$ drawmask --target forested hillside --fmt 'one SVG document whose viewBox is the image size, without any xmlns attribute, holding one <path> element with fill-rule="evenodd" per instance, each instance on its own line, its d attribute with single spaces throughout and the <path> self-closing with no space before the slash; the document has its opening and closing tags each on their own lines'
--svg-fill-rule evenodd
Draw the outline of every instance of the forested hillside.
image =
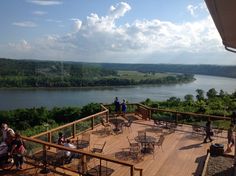
<svg viewBox="0 0 236 176">
<path fill-rule="evenodd" d="M 220 76 L 236 78 L 236 65 L 232 66 L 209 65 L 193 65 L 173 64 L 118 64 L 102 63 L 104 64 L 100 64 L 105 68 L 108 68 L 116 70 L 116 69 L 125 70 L 133 70 L 143 72 L 170 72 L 174 73 L 193 74 L 198 74 L 207 75 Z"/>
<path fill-rule="evenodd" d="M 183 74 L 158 73 L 154 71 L 152 72 L 146 72 L 130 71 L 122 72 L 123 67 L 115 69 L 101 64 L 90 63 L 70 62 L 48 61 L 19 60 L 5 59 L 0 59 L 0 87 L 77 87 L 100 86 L 114 86 L 127 85 L 150 84 L 166 84 L 181 83 L 190 82 L 194 80 L 193 75 Z"/>
</svg>

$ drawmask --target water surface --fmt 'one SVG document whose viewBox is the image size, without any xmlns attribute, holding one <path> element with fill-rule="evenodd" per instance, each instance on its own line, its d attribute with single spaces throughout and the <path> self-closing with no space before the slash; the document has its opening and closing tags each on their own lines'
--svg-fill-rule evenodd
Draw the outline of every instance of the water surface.
<svg viewBox="0 0 236 176">
<path fill-rule="evenodd" d="M 189 83 L 185 84 L 165 85 L 145 85 L 122 87 L 113 87 L 91 88 L 78 88 L 38 89 L 0 89 L 0 110 L 6 110 L 20 108 L 42 107 L 40 106 L 51 108 L 56 106 L 60 107 L 67 106 L 82 106 L 92 102 L 103 103 L 110 103 L 114 101 L 114 97 L 118 96 L 120 100 L 124 98 L 130 102 L 134 103 L 143 101 L 148 98 L 155 100 L 165 100 L 172 96 L 183 98 L 187 94 L 191 94 L 196 95 L 195 89 L 202 89 L 207 92 L 211 88 L 215 88 L 218 92 L 222 89 L 230 94 L 236 90 L 236 79 L 230 78 L 210 76 L 199 75 L 195 75 L 196 81 Z"/>
</svg>

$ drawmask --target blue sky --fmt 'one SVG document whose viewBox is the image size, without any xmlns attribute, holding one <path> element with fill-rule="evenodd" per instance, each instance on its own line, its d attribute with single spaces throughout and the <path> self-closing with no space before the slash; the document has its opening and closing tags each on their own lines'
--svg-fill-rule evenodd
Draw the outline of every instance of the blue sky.
<svg viewBox="0 0 236 176">
<path fill-rule="evenodd" d="M 166 63 L 189 64 L 213 64 L 236 65 L 236 55 L 225 51 L 218 33 L 210 16 L 203 0 L 148 0 L 144 1 L 140 0 L 129 0 L 125 1 L 111 0 L 38 0 L 2 0 L 0 8 L 0 19 L 1 23 L 0 34 L 0 57 L 19 59 L 30 59 L 70 61 L 95 62 L 130 63 Z"/>
</svg>

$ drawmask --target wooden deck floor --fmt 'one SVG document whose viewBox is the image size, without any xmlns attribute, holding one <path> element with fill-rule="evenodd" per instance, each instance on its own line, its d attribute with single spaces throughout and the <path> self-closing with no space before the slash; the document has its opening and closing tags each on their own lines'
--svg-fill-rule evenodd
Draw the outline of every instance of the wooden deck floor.
<svg viewBox="0 0 236 176">
<path fill-rule="evenodd" d="M 145 154 L 142 160 L 138 162 L 133 160 L 129 157 L 121 155 L 124 148 L 129 147 L 127 136 L 131 139 L 133 139 L 138 135 L 137 131 L 142 130 L 146 130 L 148 135 L 157 137 L 161 135 L 161 133 L 153 130 L 153 121 L 145 121 L 140 119 L 136 119 L 132 125 L 131 129 L 124 129 L 123 133 L 116 135 L 111 135 L 105 136 L 100 133 L 102 127 L 100 126 L 91 131 L 91 142 L 90 149 L 96 143 L 102 143 L 106 141 L 106 145 L 103 153 L 105 156 L 114 157 L 119 159 L 123 159 L 130 162 L 134 163 L 136 167 L 143 168 L 143 176 L 183 176 L 200 175 L 207 151 L 212 143 L 203 143 L 203 136 L 192 134 L 192 127 L 187 125 L 178 126 L 176 131 L 171 134 L 165 135 L 165 140 L 163 144 L 163 152 L 161 148 L 156 148 L 154 154 Z M 125 167 L 119 165 L 115 165 L 111 163 L 104 163 L 104 165 L 115 170 L 111 176 L 124 176 L 129 175 L 129 170 Z M 223 132 L 223 135 L 218 137 L 213 137 L 215 143 L 222 143 L 227 145 L 226 132 Z M 25 170 L 21 171 L 18 175 L 32 175 L 32 173 L 29 166 L 25 165 Z M 64 171 L 64 175 L 72 175 L 74 174 Z M 63 175 L 63 174 L 52 173 L 48 175 Z M 15 175 L 15 173 L 8 173 L 4 175 Z M 233 154 L 234 150 L 230 153 Z M 164 133 L 166 132 L 164 129 Z"/>
</svg>

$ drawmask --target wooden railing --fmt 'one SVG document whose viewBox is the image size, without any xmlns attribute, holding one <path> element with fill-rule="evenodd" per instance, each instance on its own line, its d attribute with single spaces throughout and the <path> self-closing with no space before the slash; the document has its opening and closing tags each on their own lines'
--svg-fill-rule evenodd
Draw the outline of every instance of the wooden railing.
<svg viewBox="0 0 236 176">
<path fill-rule="evenodd" d="M 42 139 L 42 137 L 46 138 L 46 141 L 50 143 L 52 143 L 53 132 L 55 136 L 56 135 L 58 135 L 54 133 L 58 133 L 60 131 L 69 131 L 69 134 L 66 135 L 68 139 L 69 138 L 74 138 L 80 133 L 85 131 L 81 131 L 77 132 L 77 130 L 76 126 L 82 124 L 84 123 L 82 122 L 86 122 L 90 121 L 89 124 L 88 128 L 85 130 L 90 130 L 94 129 L 95 126 L 99 123 L 100 123 L 99 117 L 106 118 L 107 122 L 109 119 L 109 111 L 105 106 L 101 105 L 102 111 L 84 118 L 74 121 L 58 127 L 41 133 L 33 136 L 31 136 L 31 138 L 35 138 L 43 140 Z M 96 125 L 95 120 L 98 119 L 98 123 Z"/>
<path fill-rule="evenodd" d="M 111 162 L 117 164 L 121 164 L 122 166 L 126 166 L 130 168 L 130 176 L 134 176 L 134 172 L 137 171 L 139 174 L 139 176 L 142 176 L 142 170 L 143 169 L 134 167 L 134 165 L 130 163 L 121 161 L 113 158 L 106 157 L 102 155 L 96 154 L 90 153 L 92 152 L 87 152 L 79 150 L 71 149 L 55 144 L 52 143 L 52 139 L 53 133 L 57 133 L 62 130 L 68 129 L 68 127 L 71 131 L 71 135 L 67 136 L 69 138 L 75 138 L 79 134 L 76 129 L 76 125 L 86 123 L 84 122 L 90 121 L 90 126 L 85 130 L 93 130 L 95 126 L 99 125 L 100 121 L 100 119 L 98 124 L 95 123 L 95 120 L 100 117 L 105 118 L 106 118 L 106 121 L 109 121 L 109 110 L 103 105 L 101 105 L 102 112 L 97 113 L 89 116 L 72 122 L 61 126 L 41 133 L 33 136 L 29 138 L 30 137 L 21 137 L 27 142 L 33 142 L 39 145 L 43 145 L 41 151 L 43 151 L 45 160 L 47 157 L 47 150 L 48 150 L 52 147 L 58 149 L 70 151 L 76 153 L 81 154 L 85 157 L 91 157 L 96 158 L 101 161 L 99 162 L 100 164 L 102 160 L 107 162 Z M 45 136 L 47 140 L 38 140 Z M 83 166 L 82 172 L 86 172 L 85 166 Z M 86 131 L 82 131 L 80 133 L 84 132 Z M 37 152 L 39 151 L 41 150 L 37 150 Z M 84 161 L 84 159 L 81 160 Z"/>
<path fill-rule="evenodd" d="M 34 150 L 38 151 L 33 154 L 33 155 L 37 155 L 37 153 L 41 152 L 42 154 L 41 163 L 45 166 L 43 167 L 47 167 L 52 164 L 51 163 L 48 158 L 47 156 L 49 151 L 59 151 L 57 150 L 69 151 L 81 155 L 81 160 L 80 164 L 77 168 L 81 167 L 81 170 L 72 170 L 65 167 L 60 167 L 62 168 L 69 171 L 78 173 L 82 174 L 86 174 L 87 170 L 88 172 L 87 165 L 87 161 L 86 163 L 88 157 L 98 159 L 100 164 L 99 163 L 100 168 L 102 165 L 102 161 L 110 162 L 111 163 L 121 165 L 126 167 L 129 168 L 129 174 L 130 176 L 134 176 L 135 175 L 135 171 L 137 172 L 139 176 L 143 176 L 143 171 L 141 168 L 137 168 L 131 163 L 102 155 L 103 154 L 96 154 L 82 150 L 74 149 L 55 144 L 47 142 L 32 138 L 22 136 L 22 138 L 27 146 L 31 145 L 31 146 L 35 145 L 37 149 Z M 29 154 L 26 154 L 26 157 L 33 159 L 31 155 L 30 157 Z M 27 153 L 31 153 L 32 156 L 32 153 L 33 152 L 28 151 Z M 37 157 L 33 157 L 34 160 Z M 100 172 L 99 176 L 102 174 Z M 57 155 L 55 152 L 55 156 Z M 33 150 L 32 147 L 31 150 Z"/>
<path fill-rule="evenodd" d="M 171 110 L 164 109 L 154 108 L 138 103 L 129 103 L 131 104 L 127 104 L 128 109 L 132 109 L 134 111 L 130 113 L 136 113 L 135 114 L 140 116 L 142 119 L 146 120 L 151 119 L 154 113 L 171 113 L 173 116 L 176 122 L 178 123 L 178 118 L 181 116 L 190 116 L 196 119 L 203 118 L 206 120 L 231 120 L 231 118 L 229 117 L 227 117 L 203 114 L 188 112 L 182 112 Z M 115 105 L 110 104 L 110 105 L 106 105 L 104 106 L 110 109 L 112 108 L 109 108 Z M 133 108 L 128 108 L 131 107 Z M 127 112 L 129 113 L 131 112 Z"/>
<path fill-rule="evenodd" d="M 137 168 L 132 164 L 128 162 L 121 161 L 114 158 L 107 157 L 99 154 L 95 154 L 79 150 L 71 149 L 61 146 L 52 143 L 53 133 L 58 133 L 59 131 L 68 130 L 69 128 L 70 134 L 66 136 L 70 138 L 75 138 L 78 134 L 83 132 L 87 130 L 91 130 L 95 128 L 101 122 L 96 120 L 102 117 L 109 121 L 109 109 L 111 110 L 113 105 L 101 105 L 102 111 L 98 113 L 89 116 L 61 126 L 47 131 L 36 135 L 31 137 L 23 137 L 24 141 L 33 142 L 44 147 L 42 149 L 46 159 L 47 152 L 51 147 L 62 150 L 67 150 L 76 153 L 82 154 L 83 157 L 88 157 L 92 157 L 98 159 L 101 165 L 101 161 L 112 162 L 110 163 L 120 164 L 129 168 L 130 176 L 134 176 L 134 172 L 138 172 L 140 176 L 142 176 L 143 172 L 142 168 Z M 164 113 L 171 114 L 177 124 L 180 117 L 190 116 L 197 119 L 212 120 L 230 120 L 230 117 L 214 116 L 210 115 L 193 113 L 189 112 L 180 112 L 172 110 L 153 108 L 146 106 L 142 104 L 127 104 L 128 108 L 128 113 L 134 113 L 138 115 L 143 119 L 148 120 L 152 118 L 153 114 L 160 113 Z M 86 122 L 89 127 L 82 131 L 78 131 L 76 127 L 81 124 L 85 124 Z M 85 166 L 85 162 L 82 162 L 82 172 L 86 172 Z M 46 137 L 47 140 L 38 140 L 43 137 Z M 83 158 L 82 161 L 86 160 Z"/>
<path fill-rule="evenodd" d="M 145 120 L 153 118 L 153 115 L 156 114 L 162 114 L 159 116 L 163 116 L 163 114 L 171 114 L 171 119 L 165 118 L 161 118 L 162 121 L 171 121 L 173 124 L 173 122 L 177 124 L 182 120 L 181 124 L 182 122 L 183 124 L 183 120 L 185 120 L 190 117 L 194 119 L 195 119 L 195 121 L 194 123 L 198 121 L 208 121 L 206 120 L 214 121 L 221 120 L 228 121 L 228 123 L 230 123 L 231 117 L 222 116 L 218 116 L 212 115 L 203 114 L 188 112 L 180 112 L 172 110 L 163 109 L 153 108 L 140 104 L 136 104 L 137 108 L 136 107 L 137 111 L 134 113 L 139 113 L 144 120 L 145 118 Z M 217 128 L 216 125 L 215 128 Z"/>
</svg>

